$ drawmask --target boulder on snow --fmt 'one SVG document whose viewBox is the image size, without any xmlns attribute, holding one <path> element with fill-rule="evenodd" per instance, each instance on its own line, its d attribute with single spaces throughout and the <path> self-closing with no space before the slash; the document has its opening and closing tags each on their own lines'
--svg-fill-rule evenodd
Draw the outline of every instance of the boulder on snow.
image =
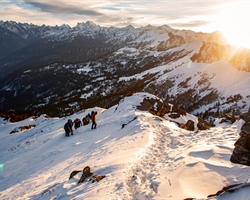
<svg viewBox="0 0 250 200">
<path fill-rule="evenodd" d="M 188 120 L 186 124 L 180 123 L 179 126 L 180 128 L 190 131 L 194 131 L 195 129 L 194 122 L 192 120 Z"/>
<path fill-rule="evenodd" d="M 234 163 L 241 164 L 245 165 L 250 166 L 250 108 L 247 112 L 240 115 L 240 119 L 243 119 L 245 122 L 243 126 L 241 127 L 240 138 L 236 141 L 234 145 L 235 147 L 231 156 L 230 161 Z"/>
<path fill-rule="evenodd" d="M 104 175 L 96 175 L 92 177 L 88 180 L 91 181 L 92 183 L 97 182 L 98 182 L 107 176 Z"/>
</svg>

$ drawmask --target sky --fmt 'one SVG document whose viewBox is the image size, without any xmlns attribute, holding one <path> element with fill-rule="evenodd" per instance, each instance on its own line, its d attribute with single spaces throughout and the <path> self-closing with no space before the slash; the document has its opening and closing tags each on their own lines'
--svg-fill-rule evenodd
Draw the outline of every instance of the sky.
<svg viewBox="0 0 250 200">
<path fill-rule="evenodd" d="M 137 93 L 125 98 L 116 105 L 106 110 L 98 107 L 90 108 L 64 118 L 46 118 L 44 114 L 36 118 L 30 118 L 14 123 L 8 122 L 0 118 L 0 199 L 16 199 L 45 200 L 49 199 L 74 200 L 112 199 L 177 200 L 188 198 L 204 199 L 209 195 L 214 194 L 225 186 L 242 183 L 249 184 L 250 167 L 242 165 L 231 163 L 230 158 L 244 121 L 240 119 L 233 124 L 226 122 L 220 124 L 221 118 L 215 121 L 216 126 L 204 131 L 188 131 L 179 128 L 175 122 L 185 123 L 189 120 L 198 121 L 196 117 L 189 114 L 173 119 L 167 114 L 162 118 L 153 115 L 146 111 L 141 111 L 135 108 L 146 98 L 158 98 L 146 93 Z M 97 128 L 91 130 L 91 124 L 73 130 L 74 134 L 66 138 L 63 127 L 68 119 L 82 118 L 92 111 L 97 111 Z M 81 176 L 82 171 L 69 180 L 71 172 L 77 170 L 81 171 L 85 166 L 89 166 L 94 175 L 106 176 L 99 182 L 92 183 L 88 177 L 83 183 L 77 184 Z M 248 199 L 250 194 L 249 186 L 232 193 L 225 193 L 209 200 L 241 200 Z M 17 127 L 35 124 L 34 128 L 20 131 Z M 19 130 L 19 132 L 8 134 L 13 130 Z"/>
<path fill-rule="evenodd" d="M 209 32 L 213 32 L 219 30 L 223 32 L 232 44 L 243 45 L 249 37 L 250 31 L 247 20 L 250 18 L 250 0 L 223 0 L 219 1 L 215 0 L 208 1 L 200 0 L 148 0 L 127 0 L 123 1 L 117 0 L 90 0 L 92 1 L 83 0 L 0 0 L 0 19 L 4 21 L 10 21 L 25 22 L 40 25 L 58 25 L 67 24 L 73 27 L 79 22 L 91 21 L 101 26 L 110 26 L 123 27 L 129 25 L 136 27 L 145 26 L 149 24 L 156 26 L 166 24 L 177 29 L 189 29 L 194 31 Z"/>
</svg>

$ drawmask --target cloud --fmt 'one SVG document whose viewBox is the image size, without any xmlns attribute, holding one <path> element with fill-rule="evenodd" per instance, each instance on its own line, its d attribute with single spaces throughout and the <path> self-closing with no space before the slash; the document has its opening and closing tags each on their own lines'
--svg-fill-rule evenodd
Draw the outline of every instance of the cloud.
<svg viewBox="0 0 250 200">
<path fill-rule="evenodd" d="M 93 10 L 87 9 L 82 9 L 81 6 L 77 5 L 77 4 L 73 6 L 74 5 L 68 5 L 62 2 L 58 3 L 59 2 L 52 1 L 52 3 L 42 3 L 44 2 L 26 0 L 25 2 L 30 5 L 38 9 L 42 12 L 44 12 L 56 14 L 73 14 L 91 16 L 97 16 L 102 15 L 102 14 Z"/>
<path fill-rule="evenodd" d="M 169 25 L 173 27 L 181 27 L 190 28 L 200 26 L 204 26 L 212 22 L 208 21 L 188 21 L 190 22 L 180 23 L 182 22 L 178 23 L 170 23 L 167 25 Z"/>
<path fill-rule="evenodd" d="M 149 24 L 156 25 L 160 25 L 167 24 L 174 28 L 190 28 L 204 26 L 211 22 L 215 21 L 218 13 L 222 10 L 224 4 L 234 0 L 215 1 L 189 0 L 156 0 L 152 1 L 148 0 L 104 0 L 51 0 L 2 0 L 0 3 L 0 12 L 2 20 L 16 20 L 21 22 L 25 22 L 37 24 L 58 25 L 65 23 L 72 26 L 79 22 L 92 21 L 102 26 L 114 26 L 123 27 L 130 24 L 136 27 L 145 26 Z"/>
</svg>

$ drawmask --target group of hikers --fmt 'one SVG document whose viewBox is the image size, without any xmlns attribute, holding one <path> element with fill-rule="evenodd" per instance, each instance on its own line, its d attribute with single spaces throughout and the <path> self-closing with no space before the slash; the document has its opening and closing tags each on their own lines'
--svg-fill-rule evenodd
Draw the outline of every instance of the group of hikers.
<svg viewBox="0 0 250 200">
<path fill-rule="evenodd" d="M 92 111 L 90 115 L 89 113 L 84 117 L 83 117 L 82 121 L 78 118 L 75 119 L 74 122 L 70 119 L 65 123 L 64 128 L 65 132 L 65 136 L 68 137 L 71 135 L 73 135 L 73 125 L 75 129 L 79 128 L 80 126 L 84 125 L 84 126 L 89 124 L 91 120 L 92 122 L 91 130 L 92 129 L 96 129 L 97 124 L 96 123 L 96 118 L 97 112 L 93 111 Z"/>
</svg>

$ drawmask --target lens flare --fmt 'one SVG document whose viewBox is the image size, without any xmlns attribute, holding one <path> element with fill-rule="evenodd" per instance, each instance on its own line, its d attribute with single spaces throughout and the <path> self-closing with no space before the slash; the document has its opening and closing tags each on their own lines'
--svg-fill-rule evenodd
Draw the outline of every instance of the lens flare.
<svg viewBox="0 0 250 200">
<path fill-rule="evenodd" d="M 239 46 L 244 46 L 248 48 L 250 48 L 250 41 L 249 36 L 250 32 L 250 28 L 248 24 L 248 20 L 250 17 L 250 11 L 249 13 L 250 6 L 250 2 L 244 1 L 239 1 L 232 3 L 231 3 L 224 7 L 219 18 L 218 19 L 218 24 L 219 28 L 230 44 L 236 45 Z"/>
</svg>

